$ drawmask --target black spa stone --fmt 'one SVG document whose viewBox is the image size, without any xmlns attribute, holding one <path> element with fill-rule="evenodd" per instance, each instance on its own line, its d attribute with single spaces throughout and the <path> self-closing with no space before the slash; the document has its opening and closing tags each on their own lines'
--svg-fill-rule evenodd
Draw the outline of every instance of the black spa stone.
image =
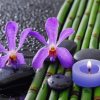
<svg viewBox="0 0 100 100">
<path fill-rule="evenodd" d="M 17 83 L 13 82 L 12 84 L 9 84 L 5 86 L 0 87 L 0 94 L 2 94 L 6 96 L 18 96 L 22 94 L 26 94 L 29 87 L 32 81 L 33 77 L 34 76 L 29 76 L 31 77 L 26 77 L 27 79 L 26 80 L 24 79 L 25 80 L 22 79 L 18 81 L 15 82 Z M 20 81 L 20 82 L 19 83 L 19 81 Z M 24 90 L 24 91 L 23 92 L 23 90 Z M 1 99 L 0 98 L 0 100 L 1 100 Z M 7 98 L 7 100 L 8 100 L 8 99 Z M 14 98 L 14 100 L 15 100 L 15 99 Z"/>
<path fill-rule="evenodd" d="M 55 90 L 63 90 L 69 87 L 70 85 L 71 87 L 72 81 L 72 80 L 70 76 L 66 76 L 61 74 L 55 74 L 57 75 L 53 75 L 49 77 L 47 81 L 49 86 L 51 86 L 49 87 Z"/>
<path fill-rule="evenodd" d="M 81 50 L 74 55 L 75 62 L 76 61 L 77 61 L 85 59 L 93 59 L 100 60 L 100 50 L 96 49 L 84 49 L 82 50 Z"/>
<path fill-rule="evenodd" d="M 25 67 L 28 65 L 18 65 L 21 67 L 18 69 L 14 69 L 11 67 L 5 67 L 2 69 L 0 69 L 0 88 L 9 84 L 11 84 L 15 82 L 15 85 L 17 81 L 22 82 L 20 81 L 18 80 L 24 80 L 25 79 L 26 81 L 25 77 L 26 79 L 27 77 L 27 82 L 28 80 L 27 76 L 28 77 L 34 76 L 34 72 L 33 68 L 29 67 Z"/>
<path fill-rule="evenodd" d="M 68 49 L 71 54 L 74 54 L 77 47 L 77 45 L 74 41 L 70 40 L 65 40 L 58 46 L 60 47 L 64 47 Z"/>
</svg>

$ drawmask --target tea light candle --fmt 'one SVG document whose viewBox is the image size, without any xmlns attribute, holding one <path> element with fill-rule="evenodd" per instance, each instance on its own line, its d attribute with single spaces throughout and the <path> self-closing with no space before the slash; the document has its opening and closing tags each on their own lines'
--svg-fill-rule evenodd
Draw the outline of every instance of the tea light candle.
<svg viewBox="0 0 100 100">
<path fill-rule="evenodd" d="M 72 76 L 73 80 L 75 83 L 76 84 L 83 87 L 93 87 L 100 86 L 100 61 L 92 59 L 91 60 L 89 59 L 84 59 L 86 60 L 82 60 L 75 63 L 72 68 Z"/>
</svg>

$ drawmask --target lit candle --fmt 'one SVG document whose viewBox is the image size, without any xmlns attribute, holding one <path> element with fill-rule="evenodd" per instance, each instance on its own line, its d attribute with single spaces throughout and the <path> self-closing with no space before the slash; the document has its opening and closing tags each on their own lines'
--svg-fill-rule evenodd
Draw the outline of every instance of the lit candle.
<svg viewBox="0 0 100 100">
<path fill-rule="evenodd" d="M 87 64 L 88 72 L 91 73 L 91 69 L 92 65 L 90 59 Z"/>
<path fill-rule="evenodd" d="M 100 86 L 100 61 L 92 59 L 91 60 L 89 59 L 84 59 L 86 60 L 82 60 L 77 62 L 73 65 L 72 72 L 72 77 L 74 82 L 78 85 L 84 87 L 93 87 Z"/>
</svg>

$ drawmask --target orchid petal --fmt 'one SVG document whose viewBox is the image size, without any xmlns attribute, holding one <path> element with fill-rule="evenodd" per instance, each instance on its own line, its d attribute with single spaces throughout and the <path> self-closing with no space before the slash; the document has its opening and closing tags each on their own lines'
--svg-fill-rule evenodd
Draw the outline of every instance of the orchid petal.
<svg viewBox="0 0 100 100">
<path fill-rule="evenodd" d="M 30 31 L 30 35 L 34 36 L 36 38 L 42 43 L 45 45 L 47 45 L 47 43 L 44 37 L 45 36 L 43 36 L 39 33 L 35 31 L 31 32 Z"/>
<path fill-rule="evenodd" d="M 63 30 L 60 35 L 59 38 L 59 39 L 57 43 L 58 46 L 64 39 L 65 39 L 69 36 L 73 34 L 74 32 L 75 31 L 71 28 L 66 28 L 68 29 Z"/>
<path fill-rule="evenodd" d="M 22 53 L 17 53 L 17 63 L 20 64 L 26 64 L 24 57 Z"/>
<path fill-rule="evenodd" d="M 1 56 L 0 59 L 0 68 L 1 68 L 5 67 L 6 63 L 9 58 L 9 56 L 7 55 L 3 56 Z"/>
<path fill-rule="evenodd" d="M 52 44 L 50 43 L 55 43 L 56 44 L 57 37 L 58 35 L 58 31 L 59 23 L 57 19 L 58 18 L 53 17 L 52 18 L 48 18 L 46 22 L 45 27 L 48 37 L 49 43 Z"/>
<path fill-rule="evenodd" d="M 16 46 L 16 40 L 15 42 L 17 32 L 18 30 L 18 24 L 17 23 L 13 21 L 9 21 L 6 25 L 5 27 L 7 39 L 8 41 L 8 46 L 9 50 L 14 50 Z"/>
<path fill-rule="evenodd" d="M 49 49 L 45 47 L 44 47 L 40 49 L 37 53 L 33 59 L 32 64 L 33 68 L 37 69 L 42 67 L 43 65 L 44 60 L 47 58 L 49 53 L 48 54 L 49 50 Z"/>
<path fill-rule="evenodd" d="M 67 49 L 62 47 L 58 47 L 57 50 L 57 55 L 60 62 L 62 66 L 62 67 L 67 68 L 72 67 L 73 61 L 72 55 L 70 53 Z"/>
<path fill-rule="evenodd" d="M 0 43 L 0 52 L 2 52 L 6 53 L 7 51 L 4 46 Z"/>
<path fill-rule="evenodd" d="M 22 47 L 24 42 L 26 38 L 30 31 L 31 33 L 32 29 L 31 28 L 27 28 L 23 30 L 20 37 L 19 45 L 17 49 L 17 51 Z"/>
</svg>

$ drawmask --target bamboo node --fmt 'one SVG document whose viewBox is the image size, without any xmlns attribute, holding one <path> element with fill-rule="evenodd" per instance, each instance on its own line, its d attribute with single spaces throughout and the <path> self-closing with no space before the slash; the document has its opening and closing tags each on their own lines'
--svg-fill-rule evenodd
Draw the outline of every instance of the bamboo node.
<svg viewBox="0 0 100 100">
<path fill-rule="evenodd" d="M 49 77 L 54 74 L 50 73 L 52 72 L 47 72 L 46 76 Z"/>
<path fill-rule="evenodd" d="M 96 0 L 96 3 L 99 4 L 100 2 L 99 0 Z"/>
<path fill-rule="evenodd" d="M 67 3 L 71 3 L 72 1 L 71 0 L 67 0 Z"/>
<path fill-rule="evenodd" d="M 100 96 L 96 96 L 95 98 L 94 96 L 94 100 L 100 100 Z"/>
<path fill-rule="evenodd" d="M 89 16 L 91 14 L 89 12 L 85 12 L 85 15 Z"/>
<path fill-rule="evenodd" d="M 79 91 L 74 90 L 73 92 L 72 90 L 72 95 L 80 96 L 79 95 Z"/>
<path fill-rule="evenodd" d="M 30 87 L 29 91 L 30 90 L 33 91 L 37 93 L 39 89 L 36 87 Z"/>
<path fill-rule="evenodd" d="M 82 17 L 79 15 L 75 16 L 80 19 Z"/>
<path fill-rule="evenodd" d="M 93 28 L 93 24 L 89 24 L 89 27 Z"/>
<path fill-rule="evenodd" d="M 80 41 L 81 40 L 81 36 L 79 35 L 77 35 L 76 39 Z"/>
<path fill-rule="evenodd" d="M 95 31 L 92 35 L 94 36 L 92 37 L 98 38 L 97 32 L 96 34 Z"/>
<path fill-rule="evenodd" d="M 73 20 L 73 17 L 71 16 L 68 18 L 71 20 Z"/>
</svg>

